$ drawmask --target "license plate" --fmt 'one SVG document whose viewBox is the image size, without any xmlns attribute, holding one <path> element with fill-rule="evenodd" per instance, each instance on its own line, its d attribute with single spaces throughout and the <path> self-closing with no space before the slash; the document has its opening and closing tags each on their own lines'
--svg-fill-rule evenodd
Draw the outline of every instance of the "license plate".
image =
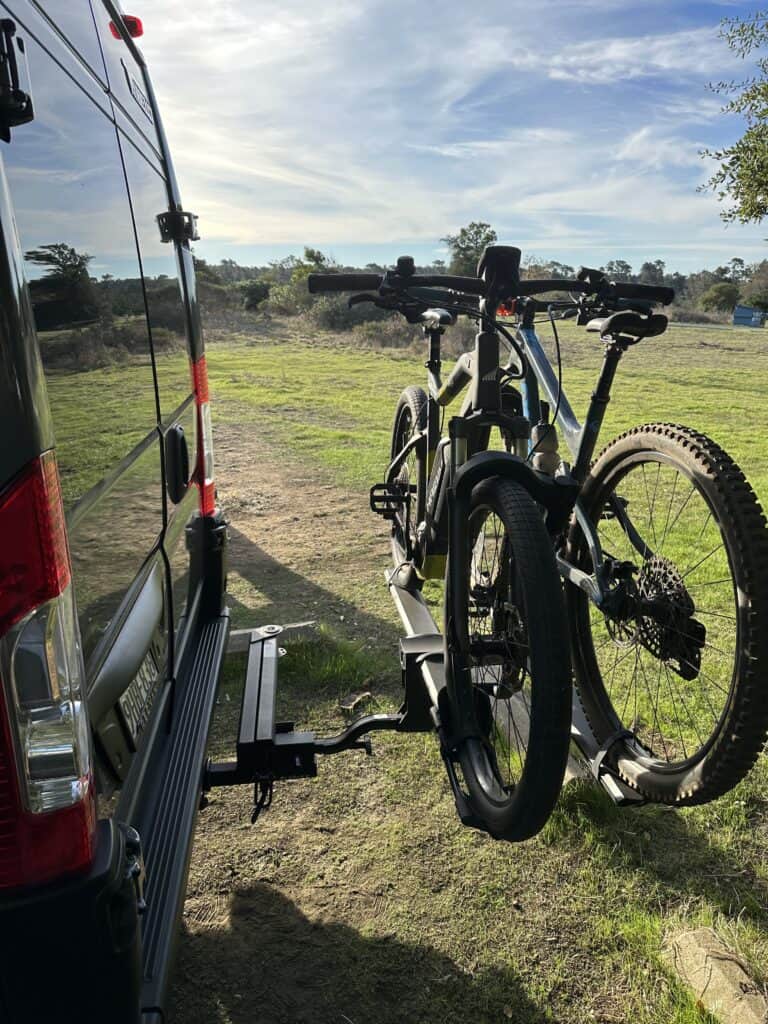
<svg viewBox="0 0 768 1024">
<path fill-rule="evenodd" d="M 153 652 L 149 650 L 133 681 L 119 699 L 119 704 L 124 719 L 134 741 L 136 741 L 147 722 L 159 683 L 159 671 Z"/>
</svg>

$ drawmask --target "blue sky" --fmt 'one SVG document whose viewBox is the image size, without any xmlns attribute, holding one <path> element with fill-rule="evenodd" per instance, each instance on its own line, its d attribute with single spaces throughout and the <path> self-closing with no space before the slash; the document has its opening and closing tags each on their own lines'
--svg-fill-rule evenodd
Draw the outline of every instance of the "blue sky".
<svg viewBox="0 0 768 1024">
<path fill-rule="evenodd" d="M 519 245 L 528 255 L 590 265 L 621 257 L 638 267 L 644 259 L 663 257 L 670 269 L 694 270 L 739 256 L 750 262 L 766 257 L 765 226 L 724 225 L 715 198 L 696 191 L 712 170 L 698 151 L 735 141 L 741 130 L 739 119 L 723 117 L 707 82 L 741 77 L 748 68 L 717 37 L 722 17 L 752 14 L 760 5 L 730 2 L 586 0 L 485 0 L 481 3 L 405 0 L 218 0 L 214 5 L 197 0 L 139 0 L 127 9 L 144 19 L 143 45 L 160 101 L 186 205 L 200 216 L 198 254 L 214 261 L 227 256 L 250 265 L 316 245 L 345 263 L 388 262 L 406 252 L 425 262 L 446 255 L 439 238 L 474 219 L 492 222 L 502 242 Z"/>
</svg>

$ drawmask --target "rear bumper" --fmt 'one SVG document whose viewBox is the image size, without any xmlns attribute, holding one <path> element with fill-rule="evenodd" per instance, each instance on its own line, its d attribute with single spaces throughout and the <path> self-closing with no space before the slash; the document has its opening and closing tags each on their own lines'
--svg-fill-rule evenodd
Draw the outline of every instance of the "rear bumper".
<svg viewBox="0 0 768 1024">
<path fill-rule="evenodd" d="M 5 1024 L 36 1024 L 55 1020 L 59 1024 L 94 1024 L 108 1020 L 112 1024 L 136 1024 L 139 1019 L 141 971 L 136 885 L 129 873 L 124 831 L 112 821 L 99 822 L 96 861 L 87 875 L 0 900 L 0 1019 Z"/>
</svg>

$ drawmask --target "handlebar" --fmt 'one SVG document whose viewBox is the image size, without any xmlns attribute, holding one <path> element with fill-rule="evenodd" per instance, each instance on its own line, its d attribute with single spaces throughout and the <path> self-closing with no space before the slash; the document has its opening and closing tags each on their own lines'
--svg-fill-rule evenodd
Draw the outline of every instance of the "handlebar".
<svg viewBox="0 0 768 1024">
<path fill-rule="evenodd" d="M 382 278 L 380 274 L 350 273 L 332 273 L 328 274 L 310 273 L 307 278 L 309 292 L 313 294 L 324 292 L 364 291 L 378 290 L 381 284 Z"/>
<path fill-rule="evenodd" d="M 515 294 L 507 297 L 529 296 L 556 291 L 585 294 L 597 293 L 601 299 L 634 299 L 667 305 L 674 300 L 674 289 L 666 287 L 631 283 L 604 282 L 598 285 L 580 280 L 556 279 L 528 279 L 519 281 L 515 288 Z M 327 274 L 311 273 L 307 277 L 309 293 L 357 291 L 377 291 L 385 280 L 381 275 L 360 273 L 333 273 Z M 485 282 L 478 278 L 447 275 L 419 275 L 399 276 L 390 273 L 389 281 L 405 289 L 427 287 L 441 287 L 468 294 L 482 296 L 486 292 Z"/>
<path fill-rule="evenodd" d="M 518 295 L 533 295 L 553 291 L 565 291 L 570 293 L 591 294 L 596 292 L 602 299 L 634 299 L 667 305 L 674 300 L 674 289 L 668 287 L 618 282 L 605 282 L 596 289 L 594 285 L 580 280 L 550 279 L 548 280 L 520 280 L 518 288 Z"/>
<path fill-rule="evenodd" d="M 346 273 L 317 274 L 308 274 L 307 282 L 310 293 L 378 290 L 385 279 L 379 274 Z M 479 278 L 448 275 L 411 275 L 407 277 L 396 277 L 392 274 L 392 278 L 404 288 L 427 287 L 441 287 L 470 294 L 481 295 L 485 294 L 485 283 Z"/>
<path fill-rule="evenodd" d="M 631 283 L 615 283 L 611 284 L 613 295 L 617 298 L 643 300 L 668 306 L 674 299 L 675 293 L 673 288 L 661 286 L 655 286 Z"/>
</svg>

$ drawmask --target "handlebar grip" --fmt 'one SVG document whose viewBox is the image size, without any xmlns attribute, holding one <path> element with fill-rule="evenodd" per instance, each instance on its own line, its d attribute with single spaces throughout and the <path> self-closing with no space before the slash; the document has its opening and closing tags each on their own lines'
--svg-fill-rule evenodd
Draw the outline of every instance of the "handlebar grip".
<svg viewBox="0 0 768 1024">
<path fill-rule="evenodd" d="M 468 294 L 481 296 L 485 294 L 485 282 L 480 278 L 438 274 L 436 275 L 415 275 L 406 279 L 401 279 L 401 283 L 406 287 L 442 287 Z"/>
<path fill-rule="evenodd" d="M 332 273 L 326 274 L 312 273 L 307 276 L 308 291 L 313 294 L 325 292 L 366 291 L 374 291 L 379 289 L 382 279 L 379 274 L 349 273 Z"/>
<path fill-rule="evenodd" d="M 553 291 L 577 292 L 587 294 L 592 290 L 590 286 L 584 282 L 578 280 L 560 279 L 524 279 L 519 282 L 518 289 L 518 295 L 533 295 Z"/>
<path fill-rule="evenodd" d="M 648 285 L 632 283 L 611 282 L 611 289 L 615 298 L 636 299 L 667 305 L 674 301 L 675 295 L 674 289 L 669 287 Z"/>
</svg>

